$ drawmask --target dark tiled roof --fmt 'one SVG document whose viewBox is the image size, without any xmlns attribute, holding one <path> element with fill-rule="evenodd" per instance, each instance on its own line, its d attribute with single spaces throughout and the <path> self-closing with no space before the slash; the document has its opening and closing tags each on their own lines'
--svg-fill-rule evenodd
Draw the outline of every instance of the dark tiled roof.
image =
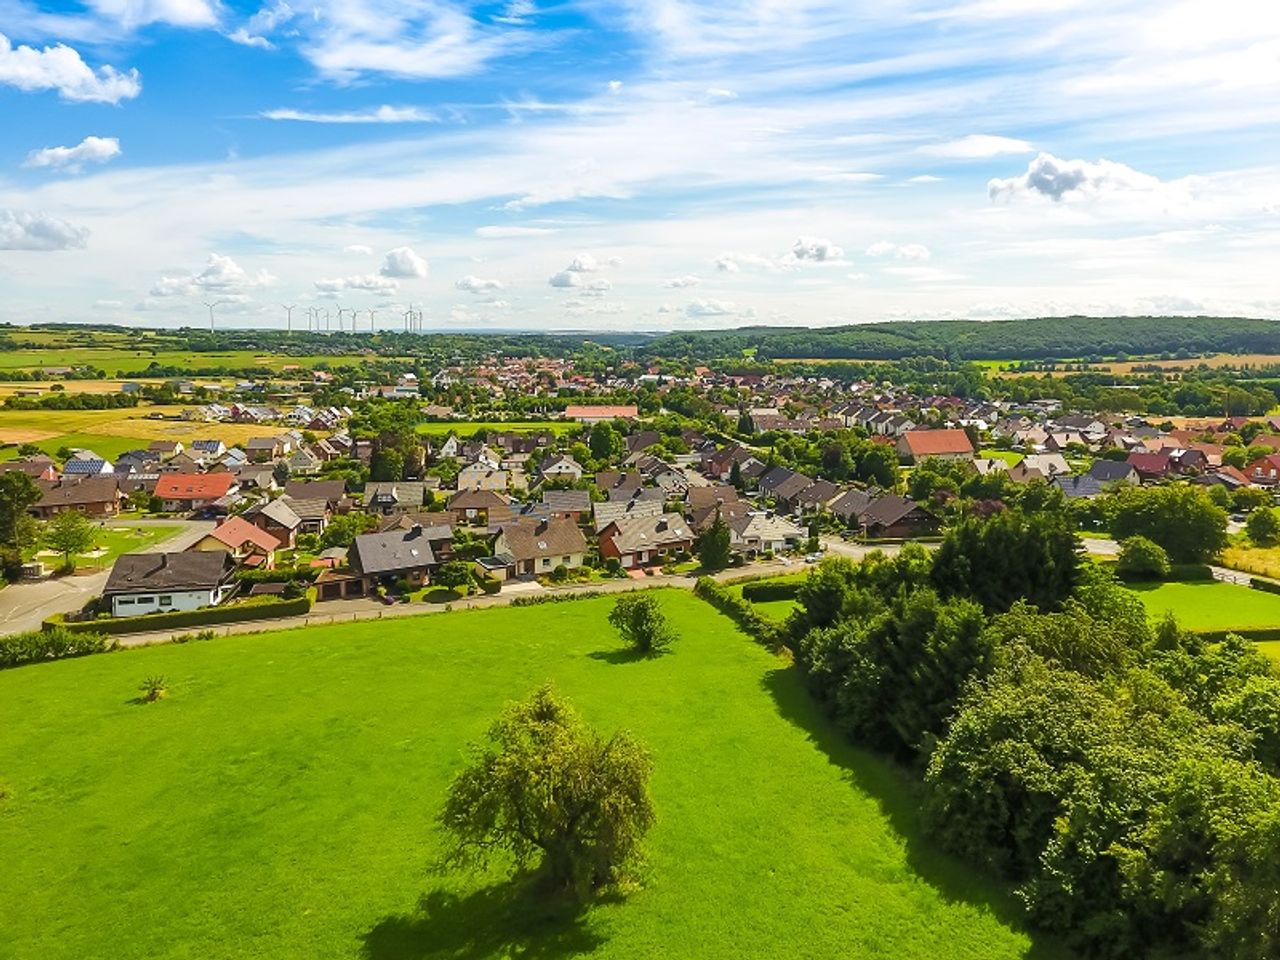
<svg viewBox="0 0 1280 960">
<path fill-rule="evenodd" d="M 103 591 L 104 595 L 138 592 L 211 589 L 223 582 L 234 568 L 234 562 L 227 553 L 220 551 L 192 551 L 177 553 L 124 554 L 117 559 Z"/>
</svg>

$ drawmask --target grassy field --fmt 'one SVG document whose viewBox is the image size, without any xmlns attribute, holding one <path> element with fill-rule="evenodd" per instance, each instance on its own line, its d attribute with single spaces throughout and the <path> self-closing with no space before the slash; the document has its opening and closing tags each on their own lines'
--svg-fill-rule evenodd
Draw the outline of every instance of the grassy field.
<svg viewBox="0 0 1280 960">
<path fill-rule="evenodd" d="M 1170 610 L 1185 628 L 1193 630 L 1222 630 L 1280 626 L 1280 596 L 1238 585 L 1213 581 L 1131 585 L 1153 618 L 1161 618 Z"/>
<path fill-rule="evenodd" d="M 1031 939 L 1002 890 L 937 852 L 922 835 L 917 800 L 901 773 L 847 744 L 819 716 L 795 672 L 688 593 L 662 591 L 661 602 L 682 636 L 671 654 L 648 661 L 622 656 L 606 622 L 610 599 L 365 622 L 145 649 L 0 672 L 0 777 L 9 796 L 0 803 L 0 902 L 6 903 L 3 955 L 20 960 L 71 958 L 465 958 L 842 957 L 936 960 L 1066 956 L 1052 943 Z M 626 726 L 652 750 L 658 823 L 647 841 L 648 865 L 639 890 L 574 915 L 534 897 L 498 867 L 481 874 L 433 874 L 440 847 L 433 820 L 465 753 L 506 703 L 549 679 L 602 731 Z M 169 678 L 170 699 L 146 706 L 133 703 L 140 681 L 153 673 Z"/>
<path fill-rule="evenodd" d="M 149 350 L 115 346 L 52 346 L 47 349 L 22 349 L 0 353 L 0 371 L 31 371 L 57 367 L 92 366 L 104 370 L 109 377 L 140 375 L 152 364 L 184 370 L 223 368 L 235 369 L 264 368 L 279 371 L 295 368 L 301 373 L 307 373 L 315 364 L 323 362 L 335 367 L 365 359 L 361 354 L 292 356 L 281 354 L 263 354 L 245 350 L 235 350 L 194 353 L 189 351 L 164 349 Z"/>
<path fill-rule="evenodd" d="M 793 600 L 752 601 L 753 608 L 764 616 L 777 621 L 784 621 L 797 606 L 797 601 Z M 766 578 L 760 582 L 801 582 L 808 577 L 809 567 L 799 572 Z M 729 584 L 726 589 L 729 593 L 739 598 L 743 597 L 743 589 L 747 583 Z"/>
<path fill-rule="evenodd" d="M 1010 450 L 1001 450 L 993 448 L 984 448 L 979 451 L 978 457 L 982 458 L 999 460 L 1003 460 L 1009 467 L 1014 467 L 1023 460 L 1025 455 L 1023 453 Z"/>
<path fill-rule="evenodd" d="M 500 432 L 528 433 L 549 432 L 556 436 L 568 434 L 580 429 L 580 424 L 568 421 L 518 421 L 496 422 L 458 421 L 439 421 L 419 424 L 416 429 L 419 434 L 442 439 L 453 433 L 462 438 L 468 438 L 481 430 Z"/>
<path fill-rule="evenodd" d="M 123 553 L 138 552 L 176 536 L 183 528 L 177 525 L 150 525 L 143 527 L 131 527 L 115 525 L 109 520 L 100 525 L 96 541 L 95 552 L 77 557 L 77 567 L 106 567 Z M 37 557 L 48 565 L 55 565 L 61 562 L 61 554 Z"/>
<path fill-rule="evenodd" d="M 1280 668 L 1280 641 L 1264 641 L 1257 644 L 1258 649 L 1274 663 Z"/>
<path fill-rule="evenodd" d="M 1280 547 L 1260 547 L 1245 543 L 1230 546 L 1223 552 L 1221 560 L 1222 565 L 1231 569 L 1262 576 L 1280 579 Z"/>
<path fill-rule="evenodd" d="M 92 449 L 102 456 L 112 458 L 127 450 L 144 447 L 153 439 L 177 440 L 186 444 L 201 437 L 219 437 L 229 446 L 259 436 L 282 432 L 283 428 L 263 425 L 219 423 L 150 418 L 149 414 L 160 414 L 167 417 L 177 416 L 185 407 L 179 405 L 167 406 L 159 405 L 117 410 L 0 410 L 0 443 L 15 444 L 34 442 L 47 453 L 54 454 L 61 447 Z M 0 459 L 16 457 L 17 453 L 15 446 L 0 450 Z"/>
</svg>

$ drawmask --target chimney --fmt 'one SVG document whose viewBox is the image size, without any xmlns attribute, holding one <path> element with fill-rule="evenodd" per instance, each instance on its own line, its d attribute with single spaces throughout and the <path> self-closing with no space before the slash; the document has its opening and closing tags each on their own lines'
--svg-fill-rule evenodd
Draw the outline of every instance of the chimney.
<svg viewBox="0 0 1280 960">
<path fill-rule="evenodd" d="M 668 522 L 665 518 L 661 518 L 656 525 L 656 529 L 659 531 L 664 531 L 668 529 Z"/>
<path fill-rule="evenodd" d="M 423 530 L 421 524 L 417 522 L 413 522 L 407 534 L 406 539 L 413 539 L 422 536 Z"/>
</svg>

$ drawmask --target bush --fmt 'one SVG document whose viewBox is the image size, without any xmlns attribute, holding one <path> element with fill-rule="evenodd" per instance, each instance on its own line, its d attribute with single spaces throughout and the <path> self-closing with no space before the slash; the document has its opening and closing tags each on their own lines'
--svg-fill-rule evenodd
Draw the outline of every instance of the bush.
<svg viewBox="0 0 1280 960">
<path fill-rule="evenodd" d="M 621 563 L 619 558 L 615 557 L 608 557 L 604 563 L 604 568 L 607 573 L 614 576 L 618 575 L 621 571 Z"/>
<path fill-rule="evenodd" d="M 13 547 L 5 546 L 0 548 L 0 571 L 6 581 L 15 582 L 21 579 L 23 563 L 21 552 Z"/>
<path fill-rule="evenodd" d="M 1245 525 L 1249 539 L 1255 544 L 1262 547 L 1275 545 L 1280 539 L 1280 511 L 1273 507 L 1259 507 L 1249 514 Z"/>
<path fill-rule="evenodd" d="M 1133 580 L 1163 580 L 1169 576 L 1172 568 L 1167 552 L 1160 546 L 1144 536 L 1136 535 L 1122 541 L 1117 565 L 1117 573 L 1123 578 Z"/>
<path fill-rule="evenodd" d="M 734 595 L 710 577 L 700 577 L 695 584 L 695 594 L 732 619 L 746 632 L 768 646 L 775 648 L 783 644 L 783 633 L 779 626 L 760 615 L 751 603 Z"/>
<path fill-rule="evenodd" d="M 675 641 L 676 636 L 666 619 L 658 604 L 657 598 L 649 593 L 626 593 L 618 599 L 609 615 L 609 621 L 628 645 L 638 652 L 647 655 L 660 654 Z"/>
<path fill-rule="evenodd" d="M 563 564 L 560 564 L 555 567 L 550 575 L 550 579 L 556 583 L 564 583 L 568 578 L 569 572 L 567 567 Z"/>
<path fill-rule="evenodd" d="M 1249 580 L 1250 588 L 1266 592 L 1280 594 L 1280 583 L 1254 577 Z"/>
<path fill-rule="evenodd" d="M 165 698 L 167 694 L 167 679 L 161 675 L 153 675 L 145 678 L 139 686 L 140 696 L 139 700 L 144 703 L 153 703 Z"/>
<path fill-rule="evenodd" d="M 751 603 L 791 600 L 795 599 L 802 585 L 802 581 L 796 580 L 785 581 L 773 580 L 763 580 L 745 583 L 742 588 L 742 597 Z"/>
<path fill-rule="evenodd" d="M 501 589 L 501 581 L 495 577 L 489 576 L 480 577 L 479 583 L 481 590 L 488 595 L 493 595 L 499 593 Z"/>
<path fill-rule="evenodd" d="M 273 619 L 306 614 L 312 608 L 309 595 L 291 600 L 278 600 L 268 597 L 259 602 L 202 608 L 196 610 L 149 614 L 130 617 L 119 617 L 80 622 L 64 622 L 52 619 L 45 621 L 43 629 L 47 631 L 61 630 L 77 634 L 91 633 L 96 631 L 108 634 L 126 634 L 195 626 Z"/>
<path fill-rule="evenodd" d="M 115 641 L 92 629 L 97 624 L 86 624 L 91 629 L 75 630 L 59 626 L 37 631 L 32 631 L 0 637 L 0 669 L 30 663 L 81 656 L 89 654 L 109 651 L 115 647 Z"/>
</svg>

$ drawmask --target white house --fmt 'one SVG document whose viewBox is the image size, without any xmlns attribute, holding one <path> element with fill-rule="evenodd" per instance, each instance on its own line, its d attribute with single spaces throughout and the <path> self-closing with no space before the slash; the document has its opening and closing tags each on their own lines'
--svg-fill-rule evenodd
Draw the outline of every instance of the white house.
<svg viewBox="0 0 1280 960">
<path fill-rule="evenodd" d="M 229 553 L 194 551 L 177 553 L 127 554 L 120 556 L 113 567 L 102 595 L 114 616 L 131 616 L 149 613 L 190 610 L 220 604 L 234 589 L 231 579 L 236 563 Z"/>
</svg>

